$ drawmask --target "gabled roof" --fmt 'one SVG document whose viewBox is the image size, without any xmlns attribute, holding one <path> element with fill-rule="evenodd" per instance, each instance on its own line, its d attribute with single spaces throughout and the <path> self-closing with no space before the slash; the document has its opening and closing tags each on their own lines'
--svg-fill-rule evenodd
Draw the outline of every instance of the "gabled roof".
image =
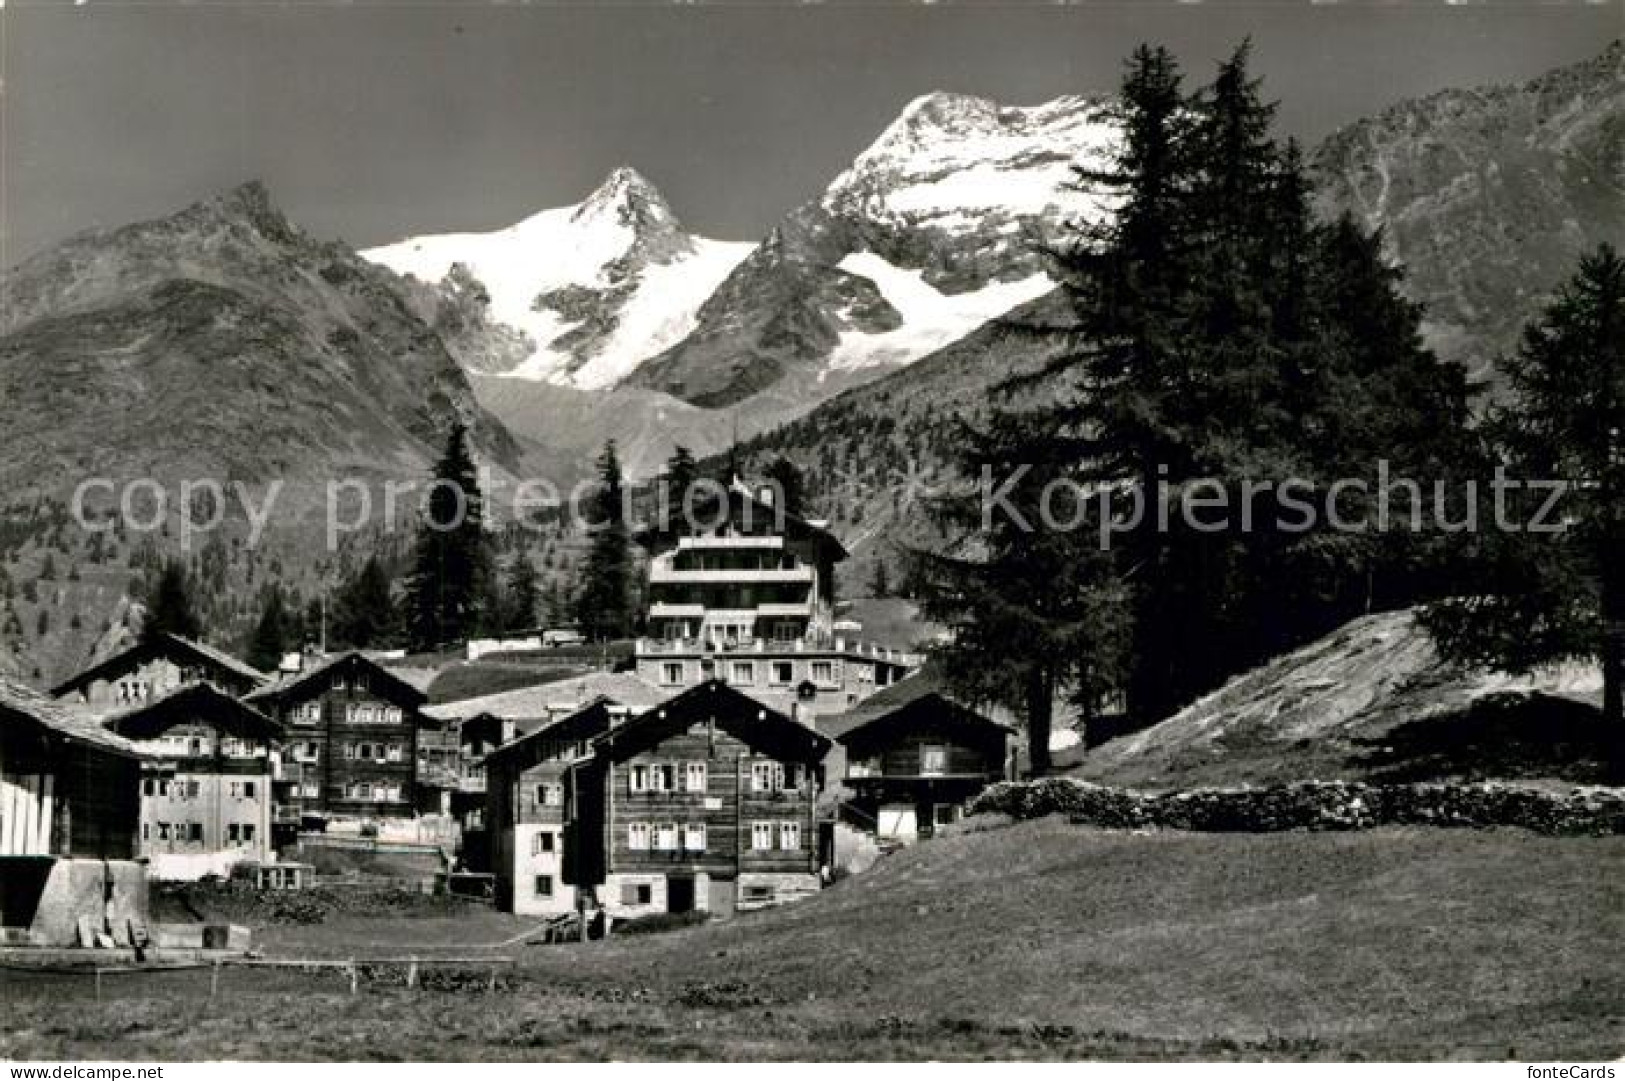
<svg viewBox="0 0 1625 1081">
<path fill-rule="evenodd" d="M 821 762 L 832 744 L 824 735 L 715 678 L 699 684 L 614 728 L 594 741 L 595 751 L 611 760 L 634 754 L 698 723 L 709 721 L 754 748 L 761 748 L 781 758 L 810 762 Z"/>
<path fill-rule="evenodd" d="M 420 706 L 428 698 L 423 692 L 360 652 L 352 650 L 324 659 L 311 667 L 278 683 L 259 688 L 245 697 L 244 701 L 278 703 L 299 698 L 299 692 L 317 681 L 329 676 L 345 665 L 352 664 L 367 669 L 371 686 L 378 690 L 377 680 L 381 679 L 395 698 L 414 707 Z"/>
<path fill-rule="evenodd" d="M 1014 731 L 1010 726 L 994 720 L 960 701 L 948 690 L 946 681 L 934 666 L 927 667 L 876 693 L 846 712 L 817 718 L 817 726 L 823 734 L 843 743 L 853 734 L 917 709 L 932 709 L 971 725 L 984 724 L 1007 732 Z"/>
<path fill-rule="evenodd" d="M 541 725 L 484 755 L 484 763 L 501 762 L 527 750 L 543 739 L 562 738 L 594 738 L 613 724 L 612 714 L 617 704 L 605 696 L 599 696 L 573 712 Z M 581 733 L 573 736 L 569 733 Z"/>
<path fill-rule="evenodd" d="M 206 711 L 210 719 L 221 720 L 231 735 L 278 739 L 285 733 L 282 726 L 250 705 L 208 684 L 193 684 L 176 688 L 138 706 L 106 716 L 101 720 L 105 727 L 129 739 L 138 741 L 153 738 L 174 725 L 195 718 L 199 711 Z"/>
<path fill-rule="evenodd" d="M 59 697 L 78 690 L 87 684 L 133 664 L 139 664 L 144 658 L 161 654 L 182 656 L 198 663 L 228 672 L 238 678 L 257 686 L 265 684 L 270 677 L 221 650 L 207 644 L 165 632 L 153 635 L 73 676 L 50 691 L 52 697 Z"/>
<path fill-rule="evenodd" d="M 22 685 L 0 677 L 0 727 L 32 726 L 80 744 L 128 757 L 139 757 L 139 751 L 134 744 L 113 732 L 106 730 L 92 715 L 51 699 Z"/>
<path fill-rule="evenodd" d="M 437 705 L 424 709 L 424 715 L 438 720 L 459 721 L 484 714 L 518 723 L 544 721 L 563 710 L 572 710 L 601 697 L 639 713 L 667 699 L 669 692 L 631 672 L 593 672 L 584 675 Z"/>
</svg>

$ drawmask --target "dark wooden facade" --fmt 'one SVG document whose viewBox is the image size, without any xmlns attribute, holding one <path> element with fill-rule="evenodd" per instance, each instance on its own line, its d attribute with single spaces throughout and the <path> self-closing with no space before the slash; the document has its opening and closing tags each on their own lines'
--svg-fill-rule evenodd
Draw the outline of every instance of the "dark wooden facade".
<svg viewBox="0 0 1625 1081">
<path fill-rule="evenodd" d="M 544 914 L 571 910 L 576 906 L 575 884 L 579 881 L 579 831 L 569 808 L 569 775 L 573 766 L 591 752 L 594 739 L 607 733 L 616 719 L 625 717 L 625 710 L 601 696 L 578 709 L 492 751 L 484 758 L 486 823 L 490 838 L 490 866 L 497 878 L 497 901 L 505 909 L 523 914 Z"/>
<path fill-rule="evenodd" d="M 426 695 L 361 654 L 352 652 L 318 665 L 299 676 L 249 696 L 249 702 L 272 713 L 285 729 L 284 767 L 289 778 L 287 799 L 302 815 L 362 818 L 410 818 L 416 813 L 419 733 L 426 722 L 420 711 Z"/>
<path fill-rule="evenodd" d="M 233 697 L 241 697 L 267 684 L 268 677 L 238 659 L 205 644 L 165 632 L 146 639 L 70 678 L 51 691 L 52 697 L 81 704 L 98 711 L 132 708 L 161 697 L 180 687 L 204 683 L 211 684 Z"/>
<path fill-rule="evenodd" d="M 846 765 L 843 783 L 852 792 L 851 806 L 879 832 L 886 832 L 885 822 L 914 822 L 912 833 L 930 835 L 938 825 L 956 820 L 964 803 L 992 782 L 1008 778 L 1011 771 L 1011 730 L 933 690 L 842 726 L 840 717 L 831 719 L 836 739 L 844 749 Z"/>
<path fill-rule="evenodd" d="M 140 807 L 140 759 L 136 747 L 92 720 L 15 684 L 0 679 L 0 856 L 49 856 L 117 860 L 135 858 Z"/>
<path fill-rule="evenodd" d="M 681 910 L 696 907 L 724 910 L 748 906 L 757 887 L 771 895 L 775 882 L 795 880 L 797 888 L 816 888 L 818 869 L 816 803 L 829 741 L 810 728 L 766 707 L 720 681 L 711 679 L 613 729 L 595 741 L 592 755 L 571 770 L 570 809 L 575 825 L 572 872 L 578 885 L 601 887 L 600 900 L 613 911 Z"/>
</svg>

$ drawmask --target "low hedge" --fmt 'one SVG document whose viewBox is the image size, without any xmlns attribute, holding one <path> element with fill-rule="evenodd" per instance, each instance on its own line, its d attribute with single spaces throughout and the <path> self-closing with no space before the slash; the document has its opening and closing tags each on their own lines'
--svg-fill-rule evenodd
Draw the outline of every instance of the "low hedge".
<svg viewBox="0 0 1625 1081">
<path fill-rule="evenodd" d="M 1000 814 L 1021 820 L 1063 813 L 1079 824 L 1112 829 L 1170 829 L 1213 832 L 1337 831 L 1400 825 L 1419 825 L 1458 828 L 1516 827 L 1551 835 L 1625 835 L 1625 789 L 1592 787 L 1556 792 L 1525 785 L 1498 782 L 1379 785 L 1334 781 L 1226 789 L 1197 789 L 1164 793 L 1146 793 L 1063 778 L 995 784 L 978 795 L 966 809 L 969 814 Z"/>
</svg>

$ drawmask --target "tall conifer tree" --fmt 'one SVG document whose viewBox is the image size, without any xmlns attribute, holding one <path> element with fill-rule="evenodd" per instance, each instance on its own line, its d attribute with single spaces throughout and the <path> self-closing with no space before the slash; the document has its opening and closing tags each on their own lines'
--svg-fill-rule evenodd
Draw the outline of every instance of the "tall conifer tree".
<svg viewBox="0 0 1625 1081">
<path fill-rule="evenodd" d="M 409 634 L 413 649 L 430 650 L 468 638 L 480 628 L 480 605 L 487 592 L 489 558 L 484 530 L 484 507 L 475 464 L 469 449 L 466 428 L 459 420 L 452 425 L 443 456 L 436 465 L 418 533 L 413 570 L 408 583 Z"/>
</svg>

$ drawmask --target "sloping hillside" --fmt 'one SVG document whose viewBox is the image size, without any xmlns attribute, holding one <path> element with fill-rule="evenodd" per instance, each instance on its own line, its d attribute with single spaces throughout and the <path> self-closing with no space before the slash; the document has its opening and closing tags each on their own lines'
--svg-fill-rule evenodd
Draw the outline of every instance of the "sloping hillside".
<svg viewBox="0 0 1625 1081">
<path fill-rule="evenodd" d="M 1319 779 L 1412 780 L 1501 777 L 1600 780 L 1604 739 L 1599 712 L 1588 703 L 1600 691 L 1600 672 L 1590 666 L 1568 665 L 1528 678 L 1443 666 L 1425 633 L 1408 611 L 1366 616 L 1301 649 L 1239 677 L 1160 724 L 1099 746 L 1074 772 L 1082 778 L 1135 787 L 1181 787 Z"/>
<path fill-rule="evenodd" d="M 268 578 L 295 588 L 313 586 L 323 562 L 342 558 L 319 543 L 328 483 L 351 479 L 370 485 L 427 478 L 454 418 L 469 426 L 475 451 L 500 483 L 522 469 L 528 451 L 480 405 L 438 334 L 413 312 L 398 278 L 339 243 L 312 238 L 284 217 L 261 184 L 251 183 L 163 218 L 82 234 L 23 262 L 0 276 L 0 632 L 0 667 L 47 686 L 121 639 L 136 583 L 164 556 L 183 549 L 181 523 L 223 518 L 219 531 L 189 540 L 207 630 L 222 644 L 257 613 L 256 590 Z M 87 492 L 92 516 L 114 515 L 121 484 L 140 481 L 130 513 L 91 534 L 70 516 L 70 494 L 89 478 L 105 478 L 108 486 Z M 219 483 L 223 496 L 181 500 L 181 483 Z M 249 505 L 265 514 L 266 532 L 257 546 L 247 543 Z"/>
<path fill-rule="evenodd" d="M 466 995 L 406 990 L 399 967 L 351 996 L 340 975 L 226 968 L 212 997 L 209 972 L 178 973 L 161 983 L 108 980 L 99 1003 L 89 982 L 0 975 L 8 1015 L 0 1055 L 28 1058 L 285 1058 L 292 1046 L 313 1057 L 521 1059 L 917 1059 L 1044 1058 L 1151 1059 L 1603 1059 L 1625 1049 L 1624 843 L 1618 838 L 1542 838 L 1514 831 L 1381 830 L 1347 834 L 1210 835 L 1091 832 L 1054 818 L 922 843 L 797 905 L 667 934 L 519 951 L 520 965 L 489 995 L 483 970 L 465 982 Z M 524 930 L 486 917 L 454 920 L 338 917 L 323 925 L 266 927 L 255 941 L 278 957 L 400 956 L 403 942 L 429 956 L 437 942 L 468 956 L 475 943 L 501 943 Z M 194 1005 L 211 996 L 206 1017 Z"/>
</svg>

